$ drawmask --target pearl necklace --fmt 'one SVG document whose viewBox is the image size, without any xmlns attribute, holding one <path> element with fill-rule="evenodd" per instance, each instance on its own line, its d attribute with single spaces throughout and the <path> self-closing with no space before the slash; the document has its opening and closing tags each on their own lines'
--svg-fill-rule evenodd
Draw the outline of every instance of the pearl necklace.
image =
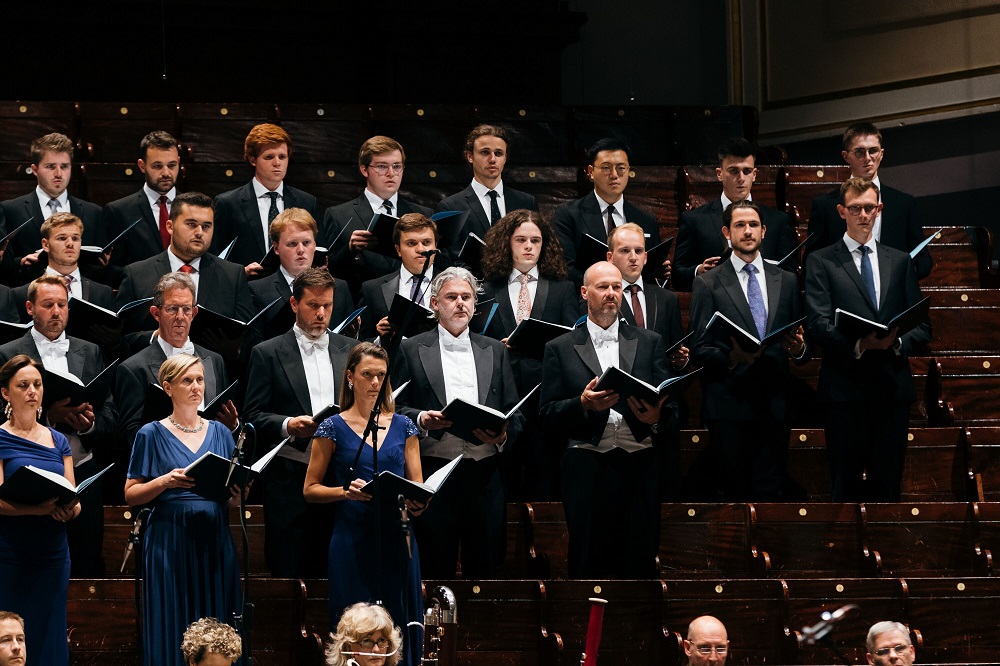
<svg viewBox="0 0 1000 666">
<path fill-rule="evenodd" d="M 167 416 L 170 423 L 183 432 L 190 434 L 199 432 L 203 429 L 205 424 L 205 420 L 199 417 L 199 425 L 194 428 L 189 428 L 182 425 L 174 420 L 172 416 Z"/>
</svg>

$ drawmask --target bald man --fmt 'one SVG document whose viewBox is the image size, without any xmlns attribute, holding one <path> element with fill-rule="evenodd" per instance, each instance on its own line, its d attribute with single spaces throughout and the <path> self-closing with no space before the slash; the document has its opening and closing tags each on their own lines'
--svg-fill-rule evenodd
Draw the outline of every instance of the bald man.
<svg viewBox="0 0 1000 666">
<path fill-rule="evenodd" d="M 892 621 L 883 621 L 875 624 L 870 628 L 866 638 L 867 658 L 869 666 L 911 666 L 915 659 L 915 650 L 910 639 L 909 632 L 905 625 Z"/>
<path fill-rule="evenodd" d="M 729 642 L 725 626 L 717 618 L 710 616 L 700 616 L 691 622 L 688 628 L 687 637 L 683 642 L 683 647 L 688 659 L 689 666 L 724 666 L 728 653 Z"/>
</svg>

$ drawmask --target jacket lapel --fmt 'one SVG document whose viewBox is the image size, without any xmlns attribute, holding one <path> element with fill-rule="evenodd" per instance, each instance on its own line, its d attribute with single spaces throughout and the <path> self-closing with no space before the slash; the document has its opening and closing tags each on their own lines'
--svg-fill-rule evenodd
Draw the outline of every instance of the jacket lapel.
<svg viewBox="0 0 1000 666">
<path fill-rule="evenodd" d="M 589 370 L 596 376 L 600 376 L 602 373 L 601 365 L 590 337 L 586 323 L 574 332 L 574 349 Z"/>
<path fill-rule="evenodd" d="M 766 331 L 769 332 L 772 330 L 776 314 L 780 306 L 781 281 L 782 277 L 778 269 L 773 268 L 766 261 L 764 264 L 765 282 L 767 290 L 768 313 Z"/>
<path fill-rule="evenodd" d="M 619 323 L 619 357 L 620 369 L 630 374 L 634 374 L 633 369 L 637 351 L 637 340 L 638 336 L 635 329 L 627 325 L 623 326 Z"/>
<path fill-rule="evenodd" d="M 752 333 L 756 333 L 756 327 L 747 298 L 743 291 L 734 267 L 729 261 L 712 270 L 719 270 L 719 281 L 743 320 L 743 328 Z"/>
<path fill-rule="evenodd" d="M 476 233 L 479 237 L 484 238 L 484 234 L 488 231 L 491 225 L 486 216 L 485 211 L 474 190 L 470 185 L 466 191 L 465 197 L 470 213 L 471 220 L 467 222 L 467 232 Z M 468 235 L 463 233 L 462 238 Z"/>
<path fill-rule="evenodd" d="M 510 298 L 508 287 L 506 281 L 499 281 L 496 285 L 494 292 L 494 298 L 498 306 L 498 313 L 502 327 L 505 336 L 513 332 L 517 325 L 515 313 Z"/>
<path fill-rule="evenodd" d="M 400 279 L 398 273 L 382 284 L 381 290 L 384 299 L 387 312 L 391 309 L 392 302 L 396 293 L 398 293 Z"/>
<path fill-rule="evenodd" d="M 418 343 L 418 355 L 430 385 L 441 406 L 445 406 L 447 402 L 447 396 L 439 346 L 439 337 L 436 327 L 432 336 L 428 336 L 427 342 Z"/>
<path fill-rule="evenodd" d="M 851 253 L 847 248 L 846 244 L 841 240 L 835 245 L 835 253 L 842 268 L 858 289 L 859 294 L 864 303 L 866 303 L 873 318 L 877 318 L 877 309 L 871 301 L 866 287 L 863 282 L 859 271 L 855 264 Z"/>
<path fill-rule="evenodd" d="M 880 306 L 878 309 L 880 313 L 889 299 L 889 288 L 891 280 L 888 277 L 892 275 L 893 263 L 893 258 L 881 243 L 877 243 L 877 254 L 879 265 L 880 286 L 879 301 Z"/>
<path fill-rule="evenodd" d="M 471 335 L 469 336 L 472 341 L 472 350 L 477 374 L 479 403 L 485 405 L 489 398 L 489 391 L 494 369 L 493 348 L 487 344 L 481 339 L 472 339 Z"/>
<path fill-rule="evenodd" d="M 312 415 L 316 411 L 326 405 L 318 406 L 314 409 L 311 403 L 305 371 L 293 331 L 289 331 L 282 336 L 281 345 L 277 348 L 276 353 L 290 386 L 292 387 L 295 398 L 299 406 L 299 413 Z"/>
</svg>

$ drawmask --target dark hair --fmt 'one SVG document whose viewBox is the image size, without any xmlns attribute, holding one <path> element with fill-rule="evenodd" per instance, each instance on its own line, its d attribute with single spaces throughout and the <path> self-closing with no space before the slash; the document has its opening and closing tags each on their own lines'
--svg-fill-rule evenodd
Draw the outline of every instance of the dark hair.
<svg viewBox="0 0 1000 666">
<path fill-rule="evenodd" d="M 756 152 L 753 144 L 748 140 L 742 137 L 734 137 L 726 140 L 719 148 L 717 156 L 719 168 L 725 159 L 729 157 L 745 158 L 750 157 L 755 157 Z"/>
<path fill-rule="evenodd" d="M 874 190 L 877 196 L 879 196 L 879 187 L 871 180 L 858 177 L 851 177 L 840 186 L 839 201 L 840 205 L 846 205 L 846 196 L 849 192 L 856 195 L 860 195 L 869 190 Z"/>
<path fill-rule="evenodd" d="M 739 201 L 731 203 L 725 210 L 722 218 L 723 226 L 731 229 L 731 222 L 734 211 L 744 209 L 754 210 L 762 226 L 764 226 L 762 211 L 761 207 L 752 201 L 748 200 Z"/>
<path fill-rule="evenodd" d="M 0 387 L 9 388 L 9 382 L 20 370 L 28 366 L 34 367 L 41 373 L 43 369 L 43 365 L 39 362 L 26 354 L 17 354 L 8 360 L 0 369 Z"/>
<path fill-rule="evenodd" d="M 311 267 L 304 270 L 292 280 L 292 295 L 297 301 L 301 299 L 304 293 L 305 289 L 335 289 L 335 280 L 328 270 L 324 267 Z"/>
<path fill-rule="evenodd" d="M 503 126 L 487 124 L 481 124 L 472 129 L 466 138 L 464 149 L 464 153 L 468 155 L 472 154 L 474 150 L 474 144 L 477 139 L 483 136 L 494 136 L 504 141 L 509 151 L 510 141 L 507 129 Z"/>
<path fill-rule="evenodd" d="M 550 223 L 538 212 L 520 209 L 508 213 L 494 224 L 486 234 L 482 260 L 484 279 L 489 282 L 505 279 L 510 275 L 514 267 L 510 240 L 521 225 L 531 222 L 537 225 L 542 235 L 542 244 L 537 265 L 539 276 L 554 280 L 561 280 L 566 278 L 568 271 L 562 246 Z"/>
<path fill-rule="evenodd" d="M 38 165 L 45 152 L 63 153 L 64 152 L 69 154 L 72 161 L 74 146 L 72 140 L 62 133 L 50 133 L 34 140 L 30 146 L 30 151 L 32 164 Z"/>
<path fill-rule="evenodd" d="M 394 411 L 395 407 L 392 395 L 392 389 L 388 373 L 388 354 L 384 348 L 371 342 L 361 342 L 353 347 L 346 362 L 341 384 L 340 399 L 341 410 L 343 411 L 351 407 L 354 403 L 354 390 L 348 387 L 347 376 L 348 371 L 354 372 L 363 357 L 369 357 L 379 359 L 385 362 L 387 367 L 387 373 L 384 380 L 387 384 L 385 389 L 386 397 L 382 407 L 387 411 Z"/>
<path fill-rule="evenodd" d="M 851 125 L 844 132 L 842 138 L 842 150 L 848 151 L 852 142 L 858 137 L 871 135 L 875 135 L 881 147 L 883 138 L 879 129 L 873 124 L 869 122 L 859 122 Z"/>
<path fill-rule="evenodd" d="M 201 208 L 211 209 L 214 214 L 214 202 L 212 198 L 200 192 L 185 192 L 177 195 L 171 203 L 170 214 L 170 220 L 176 222 L 180 216 L 184 205 Z"/>
<path fill-rule="evenodd" d="M 626 153 L 627 158 L 631 159 L 631 151 L 629 146 L 623 141 L 616 138 L 607 137 L 599 140 L 590 147 L 586 153 L 587 165 L 594 165 L 598 154 L 604 151 L 622 151 Z"/>
<path fill-rule="evenodd" d="M 149 147 L 154 147 L 163 150 L 168 150 L 172 148 L 177 148 L 178 142 L 172 135 L 165 131 L 157 130 L 146 135 L 140 142 L 140 158 L 145 160 L 147 156 Z"/>
<path fill-rule="evenodd" d="M 420 213 L 407 213 L 400 217 L 396 223 L 393 230 L 393 245 L 399 245 L 402 233 L 418 231 L 425 228 L 431 229 L 435 240 L 436 245 L 439 239 L 437 226 L 434 221 Z"/>
</svg>

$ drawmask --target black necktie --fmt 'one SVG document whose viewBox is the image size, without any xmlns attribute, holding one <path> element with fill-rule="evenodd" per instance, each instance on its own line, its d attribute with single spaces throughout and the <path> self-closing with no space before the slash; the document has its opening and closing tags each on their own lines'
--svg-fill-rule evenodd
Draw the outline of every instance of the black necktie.
<svg viewBox="0 0 1000 666">
<path fill-rule="evenodd" d="M 491 190 L 486 193 L 491 198 L 490 209 L 490 223 L 492 227 L 501 217 L 498 201 L 499 194 L 495 190 Z"/>
<path fill-rule="evenodd" d="M 390 217 L 393 213 L 393 205 L 391 200 L 387 199 L 383 201 L 383 206 L 387 213 Z"/>
<path fill-rule="evenodd" d="M 612 231 L 616 227 L 613 216 L 614 210 L 614 205 L 609 205 L 606 210 L 606 218 L 607 230 L 609 237 Z"/>
<path fill-rule="evenodd" d="M 279 213 L 277 205 L 277 201 L 278 195 L 276 192 L 268 192 L 267 195 L 270 199 L 270 206 L 268 212 L 268 226 Z"/>
</svg>

